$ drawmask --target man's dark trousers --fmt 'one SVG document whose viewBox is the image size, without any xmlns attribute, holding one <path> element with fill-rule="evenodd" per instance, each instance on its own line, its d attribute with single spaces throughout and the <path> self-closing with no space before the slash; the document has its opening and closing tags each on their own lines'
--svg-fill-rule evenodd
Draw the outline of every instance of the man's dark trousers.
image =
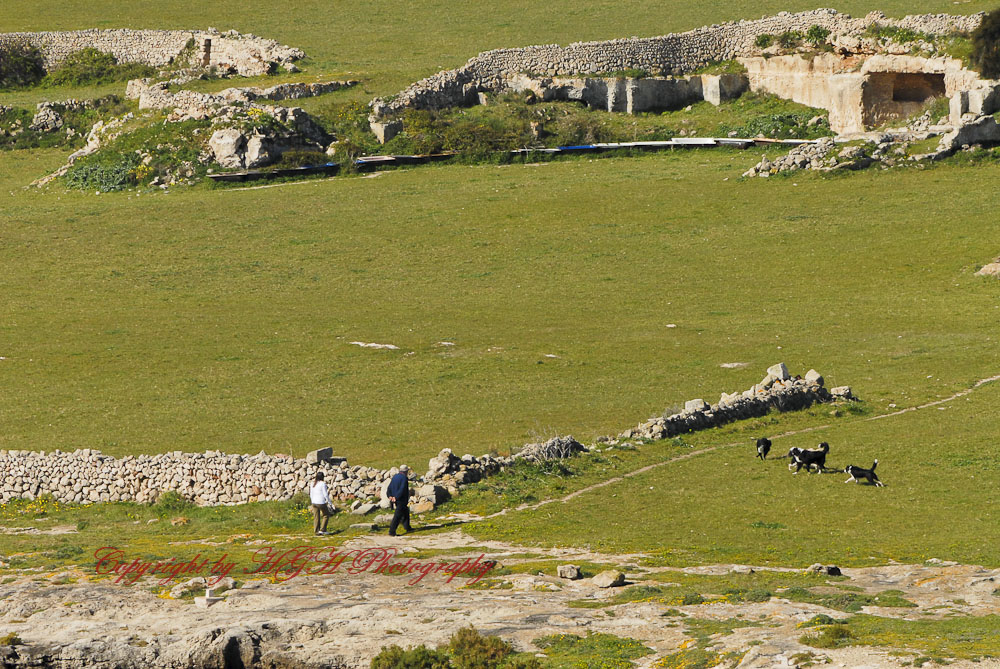
<svg viewBox="0 0 1000 669">
<path fill-rule="evenodd" d="M 393 476 L 386 491 L 386 495 L 390 498 L 394 500 L 395 512 L 389 528 L 389 536 L 396 535 L 396 529 L 401 521 L 407 532 L 411 531 L 409 511 L 408 507 L 409 495 L 409 481 L 406 473 L 401 471 Z"/>
<path fill-rule="evenodd" d="M 395 503 L 395 511 L 389 529 L 389 535 L 395 535 L 401 521 L 404 528 L 408 533 L 412 531 L 410 524 L 410 515 L 407 501 L 402 501 L 397 500 Z"/>
</svg>

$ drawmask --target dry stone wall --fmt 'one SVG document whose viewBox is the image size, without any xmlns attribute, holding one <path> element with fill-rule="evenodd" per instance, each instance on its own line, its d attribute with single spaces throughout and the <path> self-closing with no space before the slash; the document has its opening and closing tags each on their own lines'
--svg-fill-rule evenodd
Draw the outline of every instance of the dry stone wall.
<svg viewBox="0 0 1000 669">
<path fill-rule="evenodd" d="M 200 505 L 233 505 L 256 501 L 285 500 L 307 490 L 317 471 L 324 471 L 332 498 L 355 501 L 351 511 L 360 515 L 390 506 L 385 492 L 396 468 L 385 470 L 349 464 L 342 458 L 334 458 L 329 448 L 312 452 L 304 459 L 261 453 L 254 455 L 227 454 L 217 451 L 198 453 L 175 452 L 117 458 L 88 449 L 71 452 L 0 451 L 0 504 L 15 499 L 51 495 L 57 500 L 72 503 L 132 501 L 149 504 L 170 490 Z M 766 414 L 769 410 L 790 411 L 835 398 L 851 399 L 850 387 L 825 390 L 823 377 L 811 369 L 804 378 L 792 378 L 783 363 L 769 368 L 767 376 L 744 393 L 723 394 L 718 404 L 710 405 L 701 399 L 689 400 L 682 412 L 648 421 L 620 435 L 619 439 L 662 439 L 688 432 L 719 426 L 728 422 Z M 537 462 L 569 457 L 588 448 L 567 436 L 527 445 L 509 457 L 457 455 L 447 448 L 429 460 L 427 473 L 418 481 L 411 469 L 416 494 L 411 499 L 411 506 L 416 513 L 433 509 L 435 505 L 459 493 L 461 489 L 520 461 Z"/>
<path fill-rule="evenodd" d="M 169 64 L 184 51 L 190 40 L 194 41 L 196 64 L 231 69 L 244 76 L 264 74 L 277 65 L 289 65 L 305 55 L 301 50 L 250 34 L 243 35 L 232 30 L 224 33 L 211 29 L 206 31 L 172 30 L 92 29 L 76 31 L 0 33 L 0 46 L 15 43 L 25 43 L 38 47 L 42 54 L 46 70 L 57 66 L 70 54 L 85 48 L 92 48 L 114 55 L 119 62 L 137 62 L 159 67 Z M 206 50 L 206 40 L 210 45 Z"/>
<path fill-rule="evenodd" d="M 858 36 L 874 23 L 907 28 L 934 34 L 974 31 L 983 15 L 960 16 L 941 14 L 908 16 L 902 19 L 890 19 L 876 11 L 856 20 L 831 8 L 798 13 L 784 12 L 757 20 L 746 20 L 702 27 L 694 30 L 657 37 L 574 43 L 567 46 L 547 45 L 492 50 L 479 54 L 459 69 L 440 72 L 412 85 L 389 102 L 376 99 L 372 104 L 375 117 L 390 116 L 410 107 L 433 109 L 475 103 L 478 91 L 502 91 L 509 79 L 521 73 L 550 76 L 607 73 L 638 69 L 657 74 L 685 74 L 711 61 L 721 61 L 755 54 L 754 40 L 761 34 L 775 35 L 795 30 L 805 33 L 812 25 L 820 25 L 835 34 Z"/>
</svg>

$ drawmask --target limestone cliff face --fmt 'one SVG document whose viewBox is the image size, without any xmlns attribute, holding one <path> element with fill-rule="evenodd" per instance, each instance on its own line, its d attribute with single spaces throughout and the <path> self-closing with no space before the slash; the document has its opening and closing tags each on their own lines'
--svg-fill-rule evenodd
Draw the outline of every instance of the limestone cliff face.
<svg viewBox="0 0 1000 669">
<path fill-rule="evenodd" d="M 750 90 L 766 92 L 804 104 L 829 110 L 831 129 L 839 133 L 856 133 L 892 120 L 908 116 L 917 111 L 929 100 L 977 87 L 981 83 L 978 74 L 963 67 L 961 61 L 953 58 L 882 54 L 866 57 L 854 56 L 846 57 L 831 53 L 822 53 L 810 58 L 797 54 L 767 57 L 748 57 L 739 59 L 747 69 Z"/>
</svg>

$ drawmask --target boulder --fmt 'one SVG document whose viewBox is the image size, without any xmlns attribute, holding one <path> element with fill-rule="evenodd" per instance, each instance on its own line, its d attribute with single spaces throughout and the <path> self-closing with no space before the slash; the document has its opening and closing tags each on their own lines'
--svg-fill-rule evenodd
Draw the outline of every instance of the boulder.
<svg viewBox="0 0 1000 669">
<path fill-rule="evenodd" d="M 248 168 L 254 168 L 264 166 L 274 161 L 274 147 L 270 139 L 263 135 L 259 134 L 255 134 L 247 140 L 246 151 L 244 159 L 245 166 Z"/>
<path fill-rule="evenodd" d="M 823 386 L 824 384 L 824 380 L 823 376 L 819 374 L 816 370 L 810 369 L 806 374 L 804 378 L 807 383 Z"/>
<path fill-rule="evenodd" d="M 442 486 L 431 484 L 427 484 L 420 487 L 416 490 L 416 496 L 420 499 L 426 499 L 438 504 L 447 500 L 450 496 L 448 491 Z"/>
<path fill-rule="evenodd" d="M 617 570 L 606 570 L 593 577 L 592 581 L 597 587 L 601 588 L 618 587 L 624 585 L 625 581 L 625 574 Z"/>
<path fill-rule="evenodd" d="M 244 158 L 247 146 L 247 139 L 240 130 L 233 128 L 224 128 L 215 131 L 209 141 L 209 146 L 213 153 L 216 162 L 224 168 L 236 169 L 245 167 Z"/>
<path fill-rule="evenodd" d="M 842 575 L 841 569 L 837 566 L 833 565 L 824 565 L 820 563 L 815 563 L 808 568 L 808 571 L 825 574 L 831 576 L 838 576 Z"/>
<path fill-rule="evenodd" d="M 426 500 L 428 501 L 412 502 L 409 504 L 409 508 L 412 513 L 425 513 L 434 510 L 435 506 L 433 502 Z"/>
<path fill-rule="evenodd" d="M 425 480 L 433 480 L 450 472 L 456 470 L 461 461 L 460 459 L 453 455 L 451 449 L 445 448 L 436 457 L 429 459 L 428 470 L 424 477 Z"/>
<path fill-rule="evenodd" d="M 558 577 L 571 580 L 582 579 L 582 575 L 578 566 L 570 564 L 566 565 L 559 565 L 557 568 L 557 573 Z"/>
<path fill-rule="evenodd" d="M 978 276 L 987 276 L 1000 277 L 1000 258 L 998 261 L 984 265 L 980 270 L 975 273 Z"/>
<path fill-rule="evenodd" d="M 206 578 L 201 577 L 196 577 L 174 586 L 170 591 L 170 597 L 174 599 L 178 599 L 189 593 L 204 590 L 207 586 Z"/>
<path fill-rule="evenodd" d="M 688 413 L 691 413 L 699 411 L 704 411 L 710 409 L 710 405 L 702 399 L 693 399 L 686 402 L 683 410 Z"/>
<path fill-rule="evenodd" d="M 848 400 L 855 399 L 850 386 L 840 386 L 840 387 L 831 388 L 830 392 L 833 397 L 837 399 L 843 399 Z"/>
<path fill-rule="evenodd" d="M 768 368 L 767 371 L 768 375 L 773 377 L 777 380 L 781 380 L 782 381 L 787 380 L 791 377 L 785 364 L 782 362 Z"/>
<path fill-rule="evenodd" d="M 321 448 L 307 453 L 306 458 L 306 462 L 312 465 L 316 465 L 329 459 L 332 457 L 332 448 Z"/>
<path fill-rule="evenodd" d="M 378 508 L 378 505 L 373 503 L 363 503 L 352 509 L 351 513 L 354 515 L 365 515 L 373 511 Z"/>
</svg>

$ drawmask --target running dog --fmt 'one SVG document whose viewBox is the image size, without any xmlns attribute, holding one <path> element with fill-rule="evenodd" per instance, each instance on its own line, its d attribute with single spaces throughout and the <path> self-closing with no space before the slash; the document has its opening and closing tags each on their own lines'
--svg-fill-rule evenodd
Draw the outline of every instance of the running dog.
<svg viewBox="0 0 1000 669">
<path fill-rule="evenodd" d="M 766 459 L 772 445 L 770 440 L 765 437 L 757 438 L 756 447 L 758 456 L 762 461 Z"/>
<path fill-rule="evenodd" d="M 850 478 L 844 483 L 859 482 L 863 479 L 868 483 L 877 487 L 884 487 L 884 485 L 879 479 L 875 472 L 878 461 L 876 458 L 870 469 L 865 469 L 852 465 L 848 465 L 843 471 L 850 474 Z"/>
<path fill-rule="evenodd" d="M 826 457 L 829 451 L 829 444 L 826 442 L 822 442 L 817 449 L 805 449 L 793 448 L 788 452 L 792 460 L 789 466 L 790 471 L 794 466 L 794 474 L 797 474 L 803 466 L 809 472 L 814 465 L 816 468 L 816 473 L 822 473 L 825 469 L 825 465 Z"/>
</svg>

